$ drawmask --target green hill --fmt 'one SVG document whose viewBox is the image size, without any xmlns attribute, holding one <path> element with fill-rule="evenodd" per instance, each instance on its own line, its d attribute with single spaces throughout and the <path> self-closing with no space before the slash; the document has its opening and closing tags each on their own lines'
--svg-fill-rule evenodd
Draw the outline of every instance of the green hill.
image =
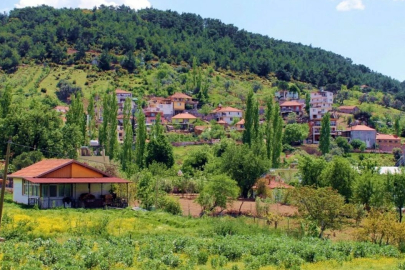
<svg viewBox="0 0 405 270">
<path fill-rule="evenodd" d="M 3 70 L 14 70 L 22 63 L 53 63 L 67 65 L 78 64 L 91 61 L 96 56 L 100 62 L 99 66 L 103 69 L 118 69 L 122 67 L 135 73 L 141 65 L 148 68 L 155 62 L 177 65 L 187 63 L 191 65 L 194 56 L 199 64 L 211 65 L 215 70 L 220 69 L 251 73 L 263 77 L 273 74 L 280 80 L 288 81 L 294 79 L 317 86 L 326 86 L 327 90 L 337 91 L 342 83 L 350 88 L 354 85 L 365 85 L 396 95 L 400 100 L 405 100 L 405 85 L 389 77 L 372 71 L 363 65 L 354 65 L 350 59 L 321 49 L 294 43 L 277 40 L 262 35 L 250 33 L 231 25 L 227 25 L 216 19 L 206 19 L 194 14 L 148 9 L 136 11 L 124 6 L 115 8 L 103 6 L 92 10 L 70 9 L 55 9 L 51 7 L 43 6 L 34 8 L 14 9 L 7 15 L 0 15 L 0 51 L 1 56 L 0 65 Z M 90 55 L 86 55 L 86 51 L 94 52 Z M 109 65 L 112 60 L 113 66 Z"/>
</svg>

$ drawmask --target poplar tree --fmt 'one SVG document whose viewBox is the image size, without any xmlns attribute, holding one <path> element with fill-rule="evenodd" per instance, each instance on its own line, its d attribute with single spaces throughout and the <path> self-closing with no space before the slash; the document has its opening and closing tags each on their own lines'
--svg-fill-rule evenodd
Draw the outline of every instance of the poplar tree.
<svg viewBox="0 0 405 270">
<path fill-rule="evenodd" d="M 137 117 L 137 121 L 138 125 L 136 131 L 136 139 L 135 158 L 135 162 L 139 168 L 144 168 L 145 164 L 145 151 L 146 131 L 145 116 L 142 110 L 143 109 L 140 109 Z"/>
<path fill-rule="evenodd" d="M 2 118 L 4 118 L 8 115 L 10 106 L 12 101 L 12 90 L 11 86 L 7 85 L 5 88 L 5 89 L 0 98 L 0 106 L 1 108 L 0 113 Z"/>
<path fill-rule="evenodd" d="M 273 130 L 272 151 L 272 167 L 274 168 L 278 168 L 280 164 L 280 157 L 282 149 L 282 145 L 283 125 L 283 120 L 281 117 L 280 112 L 280 108 L 278 104 L 274 107 L 273 116 Z"/>
<path fill-rule="evenodd" d="M 95 107 L 94 94 L 91 94 L 88 105 L 87 110 L 88 119 L 88 124 L 89 138 L 91 139 L 95 138 L 94 132 L 95 130 Z"/>
<path fill-rule="evenodd" d="M 117 130 L 118 123 L 117 119 L 118 109 L 118 103 L 116 99 L 115 95 L 106 93 L 103 98 L 103 123 L 100 132 L 99 137 L 100 143 L 104 148 L 107 155 L 113 160 L 116 156 L 116 152 L 118 147 Z"/>
<path fill-rule="evenodd" d="M 252 131 L 254 123 L 254 116 L 253 118 L 254 112 L 254 99 L 253 92 L 254 91 L 250 90 L 247 97 L 246 108 L 244 119 L 245 119 L 245 131 L 244 129 L 242 140 L 244 144 L 249 144 L 247 145 L 251 146 L 252 138 Z"/>
<path fill-rule="evenodd" d="M 265 121 L 266 119 L 265 128 L 266 146 L 266 150 L 267 158 L 269 159 L 270 163 L 271 164 L 272 164 L 271 159 L 272 161 L 272 147 L 274 131 L 273 128 L 273 102 L 272 97 L 266 100 L 266 105 L 267 107 L 265 115 Z"/>
<path fill-rule="evenodd" d="M 66 115 L 66 124 L 69 125 L 76 125 L 80 131 L 80 138 L 79 140 L 82 145 L 84 145 L 86 141 L 86 116 L 84 112 L 84 107 L 83 105 L 81 92 L 77 92 L 77 93 L 72 95 L 71 98 L 71 102 L 69 106 L 69 110 Z"/>
<path fill-rule="evenodd" d="M 133 138 L 133 134 L 131 122 L 131 113 L 132 105 L 131 107 L 132 102 L 130 98 L 126 98 L 124 105 L 123 117 L 124 139 L 122 148 L 121 159 L 122 170 L 127 172 L 129 167 L 132 162 L 133 152 L 132 154 Z"/>
<path fill-rule="evenodd" d="M 323 155 L 329 153 L 330 145 L 330 131 L 331 133 L 330 124 L 330 115 L 328 111 L 322 118 L 321 125 L 320 137 L 319 144 L 319 148 Z"/>
</svg>

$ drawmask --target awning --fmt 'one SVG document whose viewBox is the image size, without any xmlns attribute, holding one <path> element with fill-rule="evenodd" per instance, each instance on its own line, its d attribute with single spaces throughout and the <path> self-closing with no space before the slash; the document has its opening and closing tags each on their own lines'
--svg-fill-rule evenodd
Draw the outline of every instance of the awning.
<svg viewBox="0 0 405 270">
<path fill-rule="evenodd" d="M 78 184 L 82 183 L 86 184 L 91 183 L 131 183 L 131 181 L 125 180 L 120 178 L 112 177 L 89 178 L 37 178 L 25 177 L 24 179 L 28 181 L 33 183 L 48 184 L 55 184 L 53 183 L 61 184 L 78 183 Z"/>
</svg>

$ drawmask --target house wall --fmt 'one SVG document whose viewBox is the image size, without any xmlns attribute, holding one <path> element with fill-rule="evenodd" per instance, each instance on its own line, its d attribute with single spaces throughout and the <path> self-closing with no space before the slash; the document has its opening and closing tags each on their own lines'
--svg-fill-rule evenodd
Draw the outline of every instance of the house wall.
<svg viewBox="0 0 405 270">
<path fill-rule="evenodd" d="M 26 196 L 22 195 L 23 188 L 22 183 L 23 182 L 22 179 L 18 178 L 14 178 L 13 181 L 13 201 L 17 203 L 28 204 L 28 196 Z"/>
<path fill-rule="evenodd" d="M 404 152 L 405 146 L 405 145 L 402 145 L 400 140 L 377 140 L 377 144 L 379 145 L 379 150 L 385 152 L 389 152 L 391 153 L 394 148 L 399 148 L 403 150 Z"/>
<path fill-rule="evenodd" d="M 242 112 L 220 112 L 216 113 L 217 122 L 219 120 L 223 120 L 228 124 L 232 124 L 235 118 L 241 119 L 242 117 Z"/>
<path fill-rule="evenodd" d="M 82 177 L 102 177 L 103 175 L 99 173 L 82 166 L 77 164 L 71 164 L 48 174 L 42 177 L 47 178 L 68 178 L 75 177 L 73 178 Z"/>
<path fill-rule="evenodd" d="M 109 192 L 111 188 L 111 184 L 107 183 L 103 184 L 102 185 L 97 183 L 98 184 L 90 184 L 90 193 L 94 195 L 97 199 L 102 195 L 109 194 Z M 73 189 L 73 195 L 74 199 L 78 199 L 82 193 L 89 193 L 89 191 L 88 184 L 76 184 L 76 187 L 74 184 Z"/>
<path fill-rule="evenodd" d="M 369 148 L 375 147 L 374 146 L 376 142 L 376 131 L 351 131 L 351 140 L 355 139 L 359 139 L 366 143 L 366 147 Z"/>
</svg>

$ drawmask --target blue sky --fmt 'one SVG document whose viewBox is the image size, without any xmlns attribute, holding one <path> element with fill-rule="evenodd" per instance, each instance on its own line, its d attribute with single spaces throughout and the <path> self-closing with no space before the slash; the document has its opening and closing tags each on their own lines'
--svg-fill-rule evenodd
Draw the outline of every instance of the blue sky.
<svg viewBox="0 0 405 270">
<path fill-rule="evenodd" d="M 0 10 L 9 10 L 15 7 L 34 6 L 41 4 L 46 4 L 57 7 L 91 7 L 102 4 L 125 4 L 134 8 L 151 7 L 164 10 L 169 9 L 180 12 L 189 12 L 199 14 L 203 17 L 217 18 L 226 23 L 232 24 L 242 29 L 261 34 L 278 39 L 305 44 L 331 51 L 350 58 L 356 63 L 363 64 L 374 70 L 403 81 L 405 80 L 405 0 L 252 0 L 248 1 L 236 0 L 206 0 L 202 1 L 188 0 L 50 0 L 10 0 L 0 2 Z"/>
</svg>

